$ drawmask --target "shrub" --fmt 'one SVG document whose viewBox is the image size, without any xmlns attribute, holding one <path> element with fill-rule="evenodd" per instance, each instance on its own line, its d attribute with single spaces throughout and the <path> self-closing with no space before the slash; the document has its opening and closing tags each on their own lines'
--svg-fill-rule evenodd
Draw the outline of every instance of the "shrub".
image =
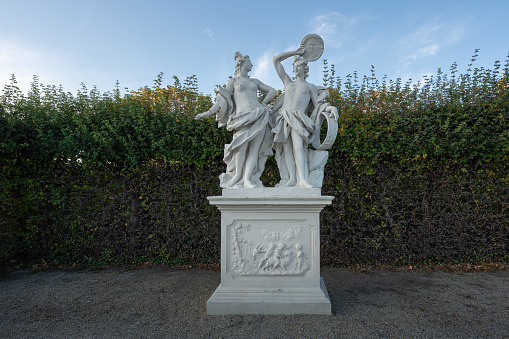
<svg viewBox="0 0 509 339">
<path fill-rule="evenodd" d="M 85 86 L 74 96 L 60 87 L 40 85 L 35 77 L 30 91 L 26 96 L 14 85 L 6 87 L 0 99 L 0 167 L 0 263 L 19 259 L 102 265 L 147 261 L 174 263 L 218 262 L 219 258 L 219 212 L 208 204 L 206 197 L 220 193 L 217 176 L 224 171 L 223 148 L 233 137 L 223 128 L 218 128 L 214 119 L 195 121 L 194 115 L 211 107 L 211 98 L 198 93 L 196 77 L 188 77 L 183 85 L 175 76 L 173 85 L 161 89 L 162 77 L 160 73 L 152 88 L 145 87 L 121 96 L 118 86 L 110 93 L 100 94 L 95 88 L 88 92 Z M 322 212 L 322 260 L 326 264 L 343 265 L 380 262 L 391 263 L 413 263 L 476 260 L 507 260 L 509 256 L 509 121 L 509 87 L 507 62 L 502 73 L 498 61 L 493 70 L 470 67 L 466 74 L 458 75 L 454 64 L 449 75 L 440 72 L 417 85 L 385 79 L 377 80 L 374 74 L 359 79 L 356 73 L 343 80 L 326 63 L 324 80 L 331 93 L 331 102 L 340 112 L 338 138 L 330 153 L 322 193 L 335 196 L 334 203 Z M 269 158 L 262 180 L 271 187 L 277 180 L 277 167 L 273 158 Z"/>
</svg>

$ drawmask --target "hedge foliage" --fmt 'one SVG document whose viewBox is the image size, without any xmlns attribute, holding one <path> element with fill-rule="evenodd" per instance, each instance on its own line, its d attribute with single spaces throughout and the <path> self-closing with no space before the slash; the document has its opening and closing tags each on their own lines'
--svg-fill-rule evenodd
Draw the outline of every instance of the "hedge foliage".
<svg viewBox="0 0 509 339">
<path fill-rule="evenodd" d="M 182 84 L 175 76 L 173 85 L 162 88 L 162 73 L 151 86 L 121 95 L 118 85 L 113 91 L 101 94 L 95 88 L 88 92 L 85 86 L 74 96 L 60 87 L 40 85 L 35 77 L 30 92 L 25 96 L 14 84 L 6 87 L 0 99 L 0 244 L 0 263 L 19 260 L 101 265 L 147 261 L 174 263 L 218 262 L 220 249 L 219 212 L 206 201 L 207 196 L 220 194 L 217 176 L 225 169 L 222 160 L 223 146 L 231 140 L 231 134 L 211 119 L 195 121 L 193 116 L 211 107 L 211 98 L 198 93 L 196 76 L 188 77 Z M 355 72 L 342 80 L 325 62 L 324 81 L 331 94 L 331 102 L 340 112 L 338 139 L 330 153 L 322 193 L 335 196 L 334 203 L 322 212 L 322 258 L 324 263 L 342 265 L 382 262 L 391 263 L 413 263 L 478 260 L 509 260 L 509 65 L 497 62 L 493 69 L 474 68 L 472 63 L 466 74 L 458 75 L 455 63 L 447 75 L 441 71 L 417 85 L 387 79 L 377 80 L 375 76 L 359 78 Z M 268 187 L 277 182 L 277 167 L 270 157 L 262 179 Z"/>
<path fill-rule="evenodd" d="M 143 88 L 121 97 L 117 86 L 114 92 L 101 95 L 94 87 L 89 93 L 84 85 L 75 97 L 54 86 L 41 86 L 34 77 L 31 90 L 26 97 L 14 86 L 7 86 L 2 97 L 2 116 L 0 122 L 0 133 L 4 136 L 0 150 L 2 159 L 35 161 L 43 163 L 51 163 L 57 160 L 101 164 L 109 162 L 128 167 L 135 167 L 138 163 L 148 159 L 163 159 L 203 165 L 214 160 L 222 150 L 222 146 L 217 142 L 226 142 L 231 136 L 223 129 L 217 129 L 214 121 L 210 120 L 200 124 L 196 123 L 192 117 L 199 112 L 207 110 L 211 105 L 210 97 L 200 95 L 192 90 L 192 82 L 196 78 L 192 77 L 185 82 L 191 84 L 182 86 L 177 78 L 174 85 L 164 89 L 159 86 L 161 79 L 156 80 L 155 89 Z"/>
</svg>

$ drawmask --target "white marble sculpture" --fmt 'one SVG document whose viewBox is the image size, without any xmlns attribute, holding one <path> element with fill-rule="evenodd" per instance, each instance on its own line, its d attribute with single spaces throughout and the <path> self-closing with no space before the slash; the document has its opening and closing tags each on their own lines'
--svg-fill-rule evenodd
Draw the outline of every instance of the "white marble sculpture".
<svg viewBox="0 0 509 339">
<path fill-rule="evenodd" d="M 268 156 L 273 154 L 272 149 L 272 136 L 269 122 L 271 110 L 265 105 L 276 96 L 276 90 L 256 79 L 250 78 L 247 73 L 253 68 L 249 56 L 235 52 L 235 74 L 228 82 L 225 88 L 220 87 L 216 89 L 215 105 L 208 111 L 197 115 L 195 119 L 203 119 L 215 113 L 219 127 L 225 126 L 229 131 L 234 130 L 233 141 L 225 145 L 224 160 L 227 165 L 226 173 L 220 175 L 220 187 L 225 188 L 248 188 L 263 187 L 260 177 L 263 171 Z M 262 103 L 258 101 L 257 91 L 267 93 Z"/>
<path fill-rule="evenodd" d="M 278 111 L 275 126 L 272 130 L 274 134 L 273 146 L 276 151 L 276 160 L 278 164 L 281 180 L 278 186 L 287 187 L 321 187 L 323 179 L 323 170 L 328 157 L 327 149 L 331 147 L 336 138 L 338 113 L 337 109 L 325 102 L 328 95 L 328 90 L 322 87 L 318 87 L 306 81 L 309 69 L 307 61 L 313 61 L 319 58 L 323 49 L 323 42 L 319 36 L 312 34 L 305 37 L 299 49 L 278 54 L 273 59 L 275 68 L 285 87 L 285 93 L 277 99 L 273 109 Z M 294 56 L 293 69 L 295 76 L 295 81 L 286 73 L 281 63 L 284 59 Z M 320 128 L 326 118 L 328 122 L 328 132 L 324 142 L 320 143 Z M 315 149 L 307 149 L 310 142 Z"/>
<path fill-rule="evenodd" d="M 325 284 L 320 275 L 320 211 L 332 202 L 333 196 L 321 196 L 324 167 L 328 157 L 327 149 L 331 147 L 337 134 L 337 109 L 324 102 L 328 95 L 327 89 L 310 84 L 306 80 L 308 70 L 307 62 L 317 60 L 323 52 L 323 41 L 318 35 L 311 34 L 303 38 L 299 50 L 279 54 L 274 57 L 275 67 L 285 86 L 285 94 L 279 96 L 270 110 L 265 105 L 275 97 L 275 90 L 247 76 L 251 66 L 249 58 L 236 53 L 236 72 L 225 88 L 218 88 L 215 105 L 209 111 L 196 116 L 201 118 L 216 114 L 219 125 L 235 131 L 233 141 L 225 146 L 226 173 L 221 175 L 222 195 L 208 197 L 209 202 L 221 211 L 221 283 L 207 302 L 207 315 L 239 314 L 331 314 L 331 304 Z M 272 153 L 272 148 L 276 148 L 276 156 L 281 178 L 279 186 L 264 189 L 259 179 L 268 155 Z M 285 72 L 280 61 L 298 55 L 293 65 L 296 79 L 292 80 Z M 328 123 L 327 135 L 322 143 L 319 130 L 326 119 Z M 258 103 L 257 90 L 267 92 L 264 102 Z"/>
<path fill-rule="evenodd" d="M 303 38 L 299 49 L 279 54 L 273 58 L 275 68 L 285 87 L 285 93 L 278 98 L 270 110 L 267 105 L 276 95 L 275 89 L 247 75 L 253 66 L 248 56 L 235 52 L 235 76 L 229 80 L 225 88 L 217 87 L 215 103 L 209 111 L 196 115 L 196 119 L 202 119 L 215 114 L 219 127 L 225 126 L 234 132 L 232 143 L 225 145 L 223 161 L 227 164 L 226 173 L 220 174 L 220 187 L 225 188 L 250 188 L 263 187 L 260 177 L 263 171 L 268 156 L 273 154 L 272 148 L 276 149 L 276 157 L 281 179 L 277 186 L 286 187 L 313 187 L 318 188 L 322 186 L 325 164 L 328 158 L 328 150 L 336 140 L 338 110 L 325 101 L 329 94 L 326 88 L 316 86 L 305 81 L 309 70 L 308 62 L 317 60 L 323 52 L 323 41 L 317 34 L 309 34 Z M 293 66 L 296 79 L 292 81 L 280 62 L 295 55 Z M 326 119 L 328 124 L 328 131 L 323 143 L 320 139 L 320 128 Z M 267 94 L 261 104 L 258 99 L 258 90 Z M 307 148 L 310 143 L 314 149 Z"/>
</svg>

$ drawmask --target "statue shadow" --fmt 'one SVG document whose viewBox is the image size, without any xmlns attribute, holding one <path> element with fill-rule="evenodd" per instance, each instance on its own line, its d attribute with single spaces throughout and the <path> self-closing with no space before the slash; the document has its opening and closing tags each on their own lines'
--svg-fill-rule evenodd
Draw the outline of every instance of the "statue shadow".
<svg viewBox="0 0 509 339">
<path fill-rule="evenodd" d="M 387 271 L 373 270 L 362 272 L 355 272 L 349 269 L 325 268 L 321 271 L 331 302 L 333 316 L 354 316 L 358 314 L 366 312 L 367 308 L 379 312 L 392 307 L 403 308 L 410 303 L 418 302 L 419 298 L 423 297 L 427 294 L 426 290 L 433 288 L 434 284 L 428 279 L 429 275 L 424 273 L 418 273 L 411 271 Z"/>
</svg>

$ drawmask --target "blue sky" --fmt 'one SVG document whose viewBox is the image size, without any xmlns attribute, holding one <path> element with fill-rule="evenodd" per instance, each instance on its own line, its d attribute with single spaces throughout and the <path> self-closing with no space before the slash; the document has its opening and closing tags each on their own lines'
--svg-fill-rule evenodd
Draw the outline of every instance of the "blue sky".
<svg viewBox="0 0 509 339">
<path fill-rule="evenodd" d="M 76 93 L 82 81 L 90 90 L 94 84 L 101 92 L 113 90 L 118 79 L 122 91 L 126 87 L 132 90 L 144 86 L 151 86 L 159 73 L 164 72 L 163 85 L 173 84 L 173 74 L 182 80 L 191 75 L 197 75 L 200 93 L 211 94 L 216 84 L 224 84 L 234 72 L 234 51 L 250 55 L 254 66 L 250 75 L 279 90 L 283 87 L 272 66 L 272 55 L 297 47 L 305 34 L 316 33 L 324 38 L 325 50 L 321 59 L 310 64 L 310 82 L 322 85 L 323 58 L 335 66 L 337 74 L 343 77 L 351 73 L 369 74 L 371 65 L 375 66 L 377 77 L 421 80 L 423 76 L 433 74 L 440 68 L 447 70 L 456 60 L 460 71 L 465 71 L 475 48 L 482 49 L 475 66 L 492 68 L 496 59 L 504 63 L 509 49 L 509 1 L 433 1 L 250 1 L 107 1 L 30 1 L 0 1 L 2 12 L 0 23 L 0 89 L 16 74 L 19 88 L 26 92 L 34 74 L 45 85 L 62 85 L 67 92 Z M 291 72 L 290 60 L 285 62 L 286 72 Z"/>
</svg>

